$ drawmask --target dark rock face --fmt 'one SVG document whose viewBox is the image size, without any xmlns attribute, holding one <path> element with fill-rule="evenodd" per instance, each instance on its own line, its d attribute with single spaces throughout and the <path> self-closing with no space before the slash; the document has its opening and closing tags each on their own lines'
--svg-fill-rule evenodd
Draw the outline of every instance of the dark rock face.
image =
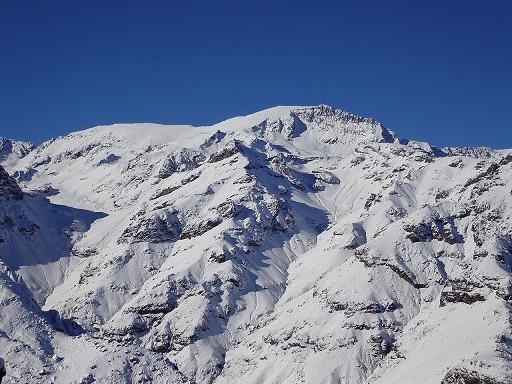
<svg viewBox="0 0 512 384">
<path fill-rule="evenodd" d="M 364 205 L 365 210 L 369 210 L 373 205 L 381 201 L 382 196 L 374 193 L 371 193 L 369 197 L 365 203 L 365 207 Z"/>
<path fill-rule="evenodd" d="M 226 251 L 220 252 L 215 252 L 215 251 L 211 253 L 208 259 L 209 261 L 217 263 L 222 263 L 226 261 L 227 260 L 229 255 L 228 254 Z"/>
<path fill-rule="evenodd" d="M 383 358 L 385 356 L 391 351 L 393 345 L 392 340 L 389 340 L 389 336 L 384 334 L 379 334 L 375 335 L 371 335 L 368 341 L 370 345 L 370 353 L 375 357 Z"/>
<path fill-rule="evenodd" d="M 489 159 L 495 155 L 495 151 L 491 148 L 487 147 L 444 147 L 440 150 L 446 155 L 444 156 L 449 156 L 453 157 L 458 156 L 464 156 L 476 158 Z"/>
<path fill-rule="evenodd" d="M 191 150 L 184 148 L 173 153 L 166 158 L 161 167 L 158 173 L 158 178 L 164 179 L 170 176 L 175 173 L 180 172 L 189 171 L 198 167 L 200 163 L 204 162 L 204 157 L 202 154 L 194 152 Z"/>
<path fill-rule="evenodd" d="M 40 229 L 39 225 L 38 225 L 34 223 L 31 223 L 26 226 L 19 226 L 18 229 L 19 232 L 28 236 L 30 236 L 34 234 Z"/>
<path fill-rule="evenodd" d="M 472 304 L 478 301 L 485 301 L 485 297 L 482 294 L 478 293 L 471 294 L 466 292 L 456 291 L 451 291 L 447 292 L 442 292 L 440 300 L 440 306 L 442 307 L 449 303 L 455 303 L 460 302 L 468 304 Z"/>
<path fill-rule="evenodd" d="M 201 235 L 220 224 L 223 220 L 220 218 L 214 218 L 212 219 L 208 219 L 199 223 L 188 226 L 184 228 L 181 234 L 180 239 L 190 239 Z"/>
<path fill-rule="evenodd" d="M 207 162 L 211 163 L 218 162 L 225 159 L 235 155 L 236 154 L 240 152 L 241 148 L 241 144 L 236 141 L 232 141 L 226 145 L 226 147 L 219 151 L 211 155 Z"/>
<path fill-rule="evenodd" d="M 46 184 L 36 189 L 32 189 L 31 192 L 36 192 L 34 193 L 40 194 L 44 196 L 54 196 L 58 194 L 59 192 L 59 190 L 55 188 L 53 188 L 50 184 Z"/>
<path fill-rule="evenodd" d="M 185 185 L 190 183 L 195 180 L 199 178 L 201 174 L 199 171 L 198 173 L 194 174 L 191 175 L 185 178 L 181 181 L 181 185 Z"/>
<path fill-rule="evenodd" d="M 383 266 L 388 268 L 398 276 L 411 285 L 415 288 L 420 289 L 428 287 L 428 284 L 419 282 L 416 280 L 416 276 L 410 272 L 408 272 L 394 262 L 388 260 L 384 260 L 377 258 L 371 257 L 369 254 L 369 249 L 365 247 L 357 248 L 354 254 L 357 260 L 361 262 L 368 268 L 375 266 Z"/>
<path fill-rule="evenodd" d="M 242 208 L 240 205 L 234 203 L 234 202 L 230 200 L 220 204 L 216 209 L 217 211 L 223 218 L 228 219 L 234 218 L 241 212 Z"/>
<path fill-rule="evenodd" d="M 453 218 L 437 218 L 430 222 L 422 222 L 416 225 L 412 224 L 407 224 L 402 228 L 409 233 L 405 237 L 414 243 L 419 242 L 429 242 L 435 239 L 450 244 L 462 243 L 463 241 L 462 236 L 457 231 Z"/>
<path fill-rule="evenodd" d="M 370 125 L 374 130 L 379 132 L 383 138 L 378 140 L 385 142 L 392 142 L 396 139 L 395 134 L 382 126 L 375 120 L 370 118 L 366 118 L 354 115 L 348 112 L 333 108 L 327 105 L 321 105 L 315 107 L 302 109 L 295 111 L 296 116 L 304 122 L 315 123 L 320 124 L 327 127 L 332 126 L 334 122 L 348 125 L 365 124 Z M 355 135 L 361 134 L 361 130 L 354 127 L 345 126 L 341 132 L 346 134 Z M 336 137 L 334 142 L 338 141 Z"/>
<path fill-rule="evenodd" d="M 181 187 L 181 185 L 175 185 L 177 186 L 173 186 L 166 188 L 162 189 L 162 190 L 157 192 L 157 194 L 151 199 L 156 199 L 163 196 L 167 195 L 175 191 Z"/>
<path fill-rule="evenodd" d="M 120 158 L 120 157 L 114 154 L 109 154 L 107 157 L 98 162 L 98 165 L 106 165 L 111 164 L 117 162 Z"/>
<path fill-rule="evenodd" d="M 452 368 L 446 375 L 441 382 L 441 384 L 507 384 L 503 381 L 497 380 L 488 376 L 479 373 L 475 371 L 469 371 L 465 369 L 459 368 Z"/>
<path fill-rule="evenodd" d="M 74 160 L 79 158 L 84 157 L 98 148 L 103 144 L 99 142 L 92 142 L 79 148 L 68 150 L 59 154 L 53 159 L 50 158 L 49 161 L 45 159 L 43 163 L 39 163 L 38 165 L 47 164 L 52 161 L 57 162 L 62 162 L 68 160 Z M 36 167 L 36 163 L 32 166 Z"/>
<path fill-rule="evenodd" d="M 279 174 L 285 177 L 291 184 L 291 185 L 300 190 L 305 190 L 304 184 L 299 180 L 295 174 L 295 172 L 290 169 L 287 164 L 287 159 L 282 155 L 271 158 L 270 160 L 270 164 L 273 169 Z"/>
<path fill-rule="evenodd" d="M 166 353 L 170 351 L 171 350 L 172 342 L 172 334 L 163 334 L 161 335 L 155 335 L 151 344 L 148 346 L 152 351 L 160 353 Z"/>
<path fill-rule="evenodd" d="M 73 247 L 70 253 L 73 256 L 81 258 L 86 258 L 94 256 L 98 253 L 97 249 L 93 248 L 87 248 L 81 249 Z"/>
<path fill-rule="evenodd" d="M 28 181 L 30 181 L 32 178 L 37 172 L 37 170 L 33 168 L 27 168 L 27 169 L 19 171 L 15 171 L 12 175 L 12 177 L 16 179 L 17 182 Z"/>
<path fill-rule="evenodd" d="M 392 312 L 396 310 L 397 309 L 401 308 L 401 305 L 399 303 L 395 302 L 390 302 L 386 304 L 385 311 L 390 312 Z"/>
<path fill-rule="evenodd" d="M 144 218 L 127 228 L 123 233 L 119 241 L 132 243 L 145 242 L 155 243 L 173 241 L 178 240 L 181 228 L 181 224 L 177 218 L 172 214 L 167 212 L 162 215 L 155 215 L 148 218 Z"/>
<path fill-rule="evenodd" d="M 0 200 L 9 199 L 22 200 L 24 195 L 22 191 L 16 182 L 14 178 L 9 175 L 1 165 L 0 167 Z"/>
<path fill-rule="evenodd" d="M 325 183 L 335 185 L 340 184 L 340 180 L 335 175 L 330 172 L 322 171 L 313 171 L 313 174 L 314 172 L 316 178 L 324 182 Z"/>
<path fill-rule="evenodd" d="M 490 180 L 497 174 L 500 167 L 500 164 L 496 163 L 494 163 L 489 166 L 487 170 L 481 173 L 475 177 L 470 179 L 466 182 L 465 187 L 466 188 L 485 179 Z"/>
<path fill-rule="evenodd" d="M 485 301 L 485 298 L 482 293 L 473 291 L 483 287 L 480 283 L 476 283 L 462 279 L 450 279 L 445 282 L 443 290 L 440 297 L 440 306 L 443 307 L 450 303 L 464 303 L 469 305 L 474 303 L 478 301 Z"/>
<path fill-rule="evenodd" d="M 3 377 L 7 376 L 6 375 L 5 363 L 3 359 L 1 357 L 0 360 L 0 384 L 2 381 Z"/>
<path fill-rule="evenodd" d="M 363 302 L 359 303 L 349 302 L 340 302 L 336 301 L 328 300 L 328 305 L 332 311 L 343 311 L 348 317 L 356 313 L 364 313 L 377 314 L 381 313 L 385 310 L 383 306 L 376 302 Z"/>
</svg>

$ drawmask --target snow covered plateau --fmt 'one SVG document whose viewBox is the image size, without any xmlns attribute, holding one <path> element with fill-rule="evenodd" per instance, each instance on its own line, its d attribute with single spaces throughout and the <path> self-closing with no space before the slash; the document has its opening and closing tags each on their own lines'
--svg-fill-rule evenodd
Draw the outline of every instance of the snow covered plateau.
<svg viewBox="0 0 512 384">
<path fill-rule="evenodd" d="M 481 384 L 512 384 L 512 151 L 483 148 L 436 148 L 422 142 L 403 140 L 374 120 L 322 105 L 311 107 L 277 107 L 205 127 L 134 124 L 102 126 L 52 139 L 38 146 L 0 138 L 0 357 L 5 360 L 7 375 L 2 383 L 208 383 Z"/>
</svg>

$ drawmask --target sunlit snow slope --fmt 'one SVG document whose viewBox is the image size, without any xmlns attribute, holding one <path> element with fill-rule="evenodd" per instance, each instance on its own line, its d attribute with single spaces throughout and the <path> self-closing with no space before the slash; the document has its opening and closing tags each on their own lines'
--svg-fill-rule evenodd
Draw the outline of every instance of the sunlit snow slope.
<svg viewBox="0 0 512 384">
<path fill-rule="evenodd" d="M 277 107 L 207 127 L 136 124 L 97 127 L 51 140 L 32 149 L 29 144 L 5 145 L 0 168 L 0 354 L 7 362 L 7 383 L 348 383 L 352 384 L 465 383 L 499 384 L 512 382 L 511 304 L 512 300 L 512 152 L 480 148 L 434 148 L 426 143 L 402 140 L 376 121 L 325 106 L 308 107 Z"/>
</svg>

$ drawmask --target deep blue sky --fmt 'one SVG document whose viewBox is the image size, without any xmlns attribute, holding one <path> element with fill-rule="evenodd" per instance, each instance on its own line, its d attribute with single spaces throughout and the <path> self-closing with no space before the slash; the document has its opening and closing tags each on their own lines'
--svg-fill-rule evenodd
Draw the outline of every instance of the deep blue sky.
<svg viewBox="0 0 512 384">
<path fill-rule="evenodd" d="M 500 148 L 512 147 L 512 0 L 344 1 L 172 1 L 92 0 L 82 1 L 0 0 L 0 135 L 40 142 L 44 139 L 100 124 L 119 122 L 146 122 L 208 124 L 236 115 L 246 114 L 275 105 L 303 105 L 324 103 L 376 118 L 405 138 L 426 140 L 436 145 L 488 145 Z"/>
</svg>

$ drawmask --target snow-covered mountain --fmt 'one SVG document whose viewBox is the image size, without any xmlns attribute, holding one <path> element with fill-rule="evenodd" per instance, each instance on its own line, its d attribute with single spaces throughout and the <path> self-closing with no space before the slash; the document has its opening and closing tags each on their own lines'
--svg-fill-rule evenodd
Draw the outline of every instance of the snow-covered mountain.
<svg viewBox="0 0 512 384">
<path fill-rule="evenodd" d="M 0 137 L 0 165 L 5 164 L 12 164 L 23 157 L 27 155 L 34 147 L 32 143 L 20 141 L 12 140 Z"/>
<path fill-rule="evenodd" d="M 278 107 L 206 127 L 141 124 L 102 126 L 51 140 L 5 162 L 0 170 L 0 353 L 7 363 L 7 383 L 352 383 L 356 384 L 461 383 L 512 383 L 511 305 L 512 301 L 512 151 L 497 151 L 487 148 L 435 148 L 426 143 L 402 140 L 378 122 L 326 106 L 307 107 Z"/>
</svg>

